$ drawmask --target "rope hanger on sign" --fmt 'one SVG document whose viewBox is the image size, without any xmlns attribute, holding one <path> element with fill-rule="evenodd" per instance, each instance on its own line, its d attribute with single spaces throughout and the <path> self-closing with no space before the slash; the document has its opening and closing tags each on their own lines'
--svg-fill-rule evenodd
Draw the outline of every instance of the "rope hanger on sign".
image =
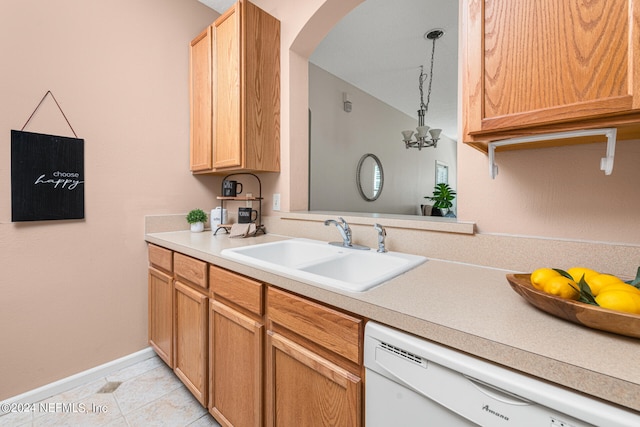
<svg viewBox="0 0 640 427">
<path fill-rule="evenodd" d="M 24 131 L 25 128 L 29 122 L 35 114 L 47 96 L 50 95 L 53 99 L 62 115 L 76 138 L 78 138 L 76 133 L 72 126 L 71 125 L 64 112 L 53 94 L 49 89 L 45 94 L 32 113 L 20 131 Z"/>
</svg>

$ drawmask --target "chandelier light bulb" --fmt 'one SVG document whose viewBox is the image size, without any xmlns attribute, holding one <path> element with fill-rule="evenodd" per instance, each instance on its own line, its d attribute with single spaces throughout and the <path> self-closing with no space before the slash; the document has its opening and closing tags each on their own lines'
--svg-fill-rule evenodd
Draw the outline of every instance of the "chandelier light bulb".
<svg viewBox="0 0 640 427">
<path fill-rule="evenodd" d="M 403 139 L 405 142 L 410 141 L 414 132 L 411 130 L 406 130 L 401 132 L 403 136 Z"/>
<path fill-rule="evenodd" d="M 442 129 L 430 129 L 429 132 L 431 136 L 432 139 L 437 140 L 438 140 L 442 131 Z"/>
</svg>

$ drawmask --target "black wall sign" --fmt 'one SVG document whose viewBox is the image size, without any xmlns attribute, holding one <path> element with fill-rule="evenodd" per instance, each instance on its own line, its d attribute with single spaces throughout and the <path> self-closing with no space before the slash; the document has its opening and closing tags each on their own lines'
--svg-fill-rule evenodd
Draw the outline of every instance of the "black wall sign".
<svg viewBox="0 0 640 427">
<path fill-rule="evenodd" d="M 80 139 L 11 130 L 11 180 L 12 222 L 47 220 L 84 219 L 84 140 Z"/>
</svg>

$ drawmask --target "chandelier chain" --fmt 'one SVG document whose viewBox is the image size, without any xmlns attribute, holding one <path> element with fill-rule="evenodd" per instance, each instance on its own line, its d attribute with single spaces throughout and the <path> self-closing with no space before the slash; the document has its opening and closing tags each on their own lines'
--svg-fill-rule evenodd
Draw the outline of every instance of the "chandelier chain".
<svg viewBox="0 0 640 427">
<path fill-rule="evenodd" d="M 424 91 L 423 86 L 425 79 L 426 81 L 427 74 L 424 73 L 424 68 L 421 64 L 420 69 L 419 84 L 420 98 L 421 102 L 420 104 L 420 108 L 425 110 L 425 113 L 428 112 L 428 107 L 430 102 L 430 98 L 432 89 L 432 81 L 434 62 L 435 50 L 436 38 L 433 38 L 432 43 L 431 59 L 430 63 L 429 78 L 429 82 L 427 94 L 427 101 L 425 105 L 424 100 Z"/>
<path fill-rule="evenodd" d="M 425 80 L 427 75 L 424 72 L 424 66 L 420 65 L 419 85 L 420 101 L 420 109 L 425 109 L 424 97 L 424 93 L 423 84 Z"/>
</svg>

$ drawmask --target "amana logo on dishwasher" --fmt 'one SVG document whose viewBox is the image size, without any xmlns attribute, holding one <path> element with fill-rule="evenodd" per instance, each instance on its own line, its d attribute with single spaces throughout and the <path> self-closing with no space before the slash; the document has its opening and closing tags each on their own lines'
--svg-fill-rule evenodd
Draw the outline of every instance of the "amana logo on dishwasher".
<svg viewBox="0 0 640 427">
<path fill-rule="evenodd" d="M 493 410 L 490 408 L 488 404 L 485 404 L 481 409 L 489 413 L 505 420 L 505 421 L 509 421 L 509 417 Z"/>
</svg>

